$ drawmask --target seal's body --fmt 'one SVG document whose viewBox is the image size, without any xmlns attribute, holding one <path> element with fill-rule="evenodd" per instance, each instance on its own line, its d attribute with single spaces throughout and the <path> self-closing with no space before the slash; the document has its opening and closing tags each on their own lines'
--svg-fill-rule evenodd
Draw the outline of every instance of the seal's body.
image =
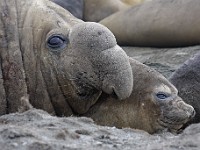
<svg viewBox="0 0 200 150">
<path fill-rule="evenodd" d="M 117 40 L 120 45 L 140 46 L 155 47 L 170 47 L 187 46 L 200 44 L 200 25 L 199 27 L 200 22 L 199 18 L 200 6 L 200 0 L 154 0 L 153 1 L 147 2 L 130 8 L 124 11 L 119 12 L 112 15 L 99 22 L 104 25 L 110 29 L 114 34 Z"/>
</svg>

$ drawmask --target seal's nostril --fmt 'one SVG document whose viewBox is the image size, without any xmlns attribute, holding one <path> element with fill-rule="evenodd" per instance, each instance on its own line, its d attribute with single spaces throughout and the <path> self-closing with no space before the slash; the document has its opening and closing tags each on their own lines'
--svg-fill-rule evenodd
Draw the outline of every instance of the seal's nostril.
<svg viewBox="0 0 200 150">
<path fill-rule="evenodd" d="M 114 97 L 116 99 L 120 99 L 116 92 L 115 93 L 115 89 L 113 87 L 112 97 Z"/>
<path fill-rule="evenodd" d="M 116 91 L 114 87 L 115 86 L 111 86 L 107 89 L 109 89 L 109 92 L 106 93 L 109 94 L 114 98 L 117 99 L 119 99 L 119 96 L 118 96 Z"/>
<path fill-rule="evenodd" d="M 113 88 L 112 96 L 116 99 L 118 100 L 122 100 L 123 99 L 117 92 L 115 88 Z"/>
<path fill-rule="evenodd" d="M 191 114 L 190 118 L 192 118 L 196 115 L 196 111 L 194 109 Z"/>
</svg>

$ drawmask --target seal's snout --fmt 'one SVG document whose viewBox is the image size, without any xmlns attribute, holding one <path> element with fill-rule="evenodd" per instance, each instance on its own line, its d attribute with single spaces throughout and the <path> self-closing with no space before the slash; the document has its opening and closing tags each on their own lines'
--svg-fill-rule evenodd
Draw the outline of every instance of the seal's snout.
<svg viewBox="0 0 200 150">
<path fill-rule="evenodd" d="M 191 114 L 190 119 L 194 118 L 196 114 L 196 110 L 195 112 L 194 108 Z"/>
<path fill-rule="evenodd" d="M 76 52 L 85 59 L 89 60 L 92 65 L 94 69 L 95 74 L 97 74 L 98 79 L 95 79 L 96 82 L 100 83 L 100 89 L 105 93 L 117 96 L 117 99 L 124 99 L 130 96 L 132 92 L 133 84 L 133 79 L 132 68 L 129 61 L 129 57 L 126 54 L 122 49 L 122 48 L 117 45 L 116 40 L 112 32 L 102 25 L 96 23 L 89 22 L 85 23 L 81 23 L 74 26 L 69 35 L 70 37 L 70 41 L 71 45 Z"/>
<path fill-rule="evenodd" d="M 102 79 L 102 89 L 105 93 L 115 95 L 119 100 L 124 99 L 130 96 L 132 92 L 133 84 L 133 78 L 132 69 L 130 65 L 129 58 L 126 54 L 120 47 L 116 45 L 116 46 L 106 50 L 101 53 L 100 52 L 100 57 L 104 58 L 100 60 L 101 64 L 104 64 L 103 67 L 99 68 L 100 70 L 100 76 Z"/>
<path fill-rule="evenodd" d="M 116 44 L 116 40 L 114 36 L 109 29 L 108 29 L 102 25 L 92 22 L 88 22 L 84 23 L 80 23 L 74 26 L 70 32 L 70 37 L 72 46 L 78 48 L 84 52 L 85 53 L 90 52 L 95 54 L 97 53 L 115 46 Z"/>
<path fill-rule="evenodd" d="M 179 101 L 181 102 L 178 102 L 178 107 L 184 111 L 186 113 L 188 118 L 191 119 L 196 115 L 196 113 L 194 109 L 191 105 L 187 104 L 183 101 Z"/>
</svg>

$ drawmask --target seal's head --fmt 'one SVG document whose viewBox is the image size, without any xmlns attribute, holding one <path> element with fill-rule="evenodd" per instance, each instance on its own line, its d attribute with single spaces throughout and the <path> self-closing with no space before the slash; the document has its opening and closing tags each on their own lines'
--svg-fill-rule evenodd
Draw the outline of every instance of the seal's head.
<svg viewBox="0 0 200 150">
<path fill-rule="evenodd" d="M 120 100 L 127 98 L 131 94 L 133 83 L 133 79 L 132 72 L 128 57 L 124 51 L 117 45 L 114 35 L 105 27 L 97 23 L 88 22 L 84 22 L 74 17 L 67 11 L 47 0 L 42 0 L 38 1 L 31 1 L 31 5 L 28 10 L 26 16 L 26 20 L 22 22 L 22 29 L 23 42 L 22 47 L 26 50 L 24 56 L 24 60 L 28 62 L 37 62 L 36 66 L 26 68 L 27 79 L 29 82 L 28 87 L 31 94 L 31 102 L 35 107 L 43 109 L 51 104 L 57 115 L 63 115 L 65 111 L 68 112 L 66 105 L 69 105 L 73 112 L 79 114 L 85 113 L 98 99 L 102 92 L 104 92 L 115 97 Z M 44 79 L 35 85 L 33 79 Z M 42 103 L 44 99 L 49 99 L 49 101 Z M 39 86 L 43 90 L 37 90 Z"/>
<path fill-rule="evenodd" d="M 162 75 L 156 71 L 144 65 L 130 59 L 131 64 L 134 69 L 133 74 L 134 72 L 134 78 L 135 82 L 132 95 L 129 100 L 131 100 L 133 104 L 132 105 L 133 109 L 135 109 L 137 115 L 137 127 L 142 129 L 146 129 L 148 132 L 153 133 L 161 130 L 162 131 L 166 129 L 175 132 L 177 131 L 187 122 L 194 116 L 195 112 L 193 107 L 187 104 L 178 96 L 178 92 L 176 88 Z M 133 121 L 133 127 L 136 121 Z M 134 106 L 136 103 L 136 107 Z"/>
<path fill-rule="evenodd" d="M 153 133 L 165 130 L 176 132 L 188 121 L 194 116 L 195 112 L 192 106 L 185 103 L 178 95 L 177 89 L 163 76 L 159 73 L 145 65 L 130 58 L 130 62 L 133 70 L 134 82 L 133 90 L 131 96 L 123 101 L 117 101 L 112 98 L 104 97 L 101 98 L 101 102 L 97 103 L 95 107 L 91 109 L 89 114 L 87 114 L 100 124 L 105 125 L 115 126 L 119 128 L 125 127 L 129 127 L 144 130 L 150 133 Z"/>
<path fill-rule="evenodd" d="M 154 89 L 154 93 L 152 96 L 152 103 L 153 101 L 155 106 L 159 106 L 158 112 L 159 116 L 157 122 L 158 120 L 158 125 L 162 128 L 160 129 L 164 128 L 168 129 L 173 132 L 178 132 L 181 127 L 191 119 L 194 117 L 195 113 L 194 109 L 191 105 L 187 104 L 178 96 L 178 92 L 176 88 L 170 84 L 163 84 L 158 86 Z"/>
</svg>

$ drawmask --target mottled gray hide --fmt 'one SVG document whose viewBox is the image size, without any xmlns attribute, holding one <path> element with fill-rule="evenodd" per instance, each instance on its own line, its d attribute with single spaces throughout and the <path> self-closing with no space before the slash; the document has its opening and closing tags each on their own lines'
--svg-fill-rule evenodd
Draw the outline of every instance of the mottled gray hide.
<svg viewBox="0 0 200 150">
<path fill-rule="evenodd" d="M 179 68 L 174 72 L 170 78 L 170 80 L 176 87 L 179 91 L 179 95 L 183 98 L 185 102 L 193 106 L 196 112 L 196 114 L 194 118 L 191 122 L 191 123 L 195 123 L 200 122 L 200 53 L 197 53 L 195 56 L 189 59 Z"/>
<path fill-rule="evenodd" d="M 1 105 L 0 114 L 3 114 L 18 111 L 20 104 L 20 99 L 28 95 L 31 103 L 34 107 L 39 108 L 60 116 L 65 115 L 70 115 L 74 113 L 79 114 L 85 113 L 98 99 L 102 92 L 113 95 L 118 99 L 123 99 L 127 97 L 131 94 L 133 83 L 132 71 L 128 57 L 122 49 L 118 46 L 112 33 L 106 28 L 96 23 L 86 23 L 72 16 L 69 12 L 55 4 L 47 0 L 1 0 L 0 7 L 1 12 L 0 17 L 0 58 L 1 66 L 0 73 L 1 77 L 0 88 L 0 103 Z"/>
</svg>

